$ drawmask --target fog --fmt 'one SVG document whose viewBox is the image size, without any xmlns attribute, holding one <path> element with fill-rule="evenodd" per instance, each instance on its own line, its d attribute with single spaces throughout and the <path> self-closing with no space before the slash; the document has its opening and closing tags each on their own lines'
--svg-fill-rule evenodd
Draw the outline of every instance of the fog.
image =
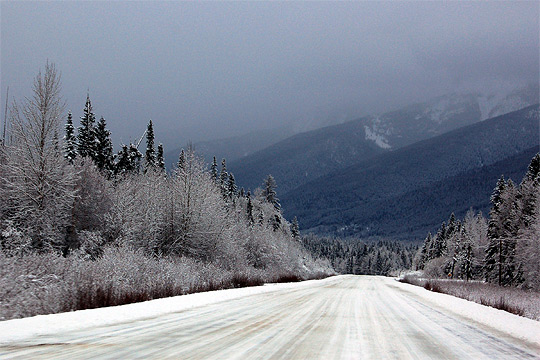
<svg viewBox="0 0 540 360">
<path fill-rule="evenodd" d="M 1 102 L 3 111 L 7 86 L 12 100 L 30 95 L 32 79 L 47 60 L 55 63 L 62 74 L 63 94 L 68 108 L 79 118 L 88 91 L 97 117 L 105 116 L 116 144 L 131 141 L 141 136 L 149 119 L 154 120 L 157 139 L 169 149 L 190 140 L 196 141 L 236 135 L 256 130 L 288 126 L 291 130 L 308 129 L 320 124 L 355 118 L 366 114 L 388 110 L 450 92 L 489 88 L 539 80 L 539 2 L 248 2 L 100 2 L 74 1 L 23 2 L 1 1 Z"/>
</svg>

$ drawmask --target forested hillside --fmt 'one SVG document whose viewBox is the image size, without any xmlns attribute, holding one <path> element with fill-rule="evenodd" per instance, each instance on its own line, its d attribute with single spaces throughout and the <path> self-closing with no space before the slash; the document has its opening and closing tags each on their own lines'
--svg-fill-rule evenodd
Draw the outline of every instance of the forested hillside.
<svg viewBox="0 0 540 360">
<path fill-rule="evenodd" d="M 400 237 L 413 231 L 428 229 L 444 219 L 436 220 L 431 216 L 426 219 L 413 215 L 429 208 L 432 214 L 443 214 L 444 210 L 433 206 L 430 191 L 438 191 L 437 184 L 455 177 L 453 185 L 462 184 L 462 188 L 445 186 L 456 195 L 445 195 L 447 200 L 464 201 L 457 206 L 460 210 L 471 207 L 482 208 L 486 203 L 478 204 L 468 198 L 468 183 L 483 182 L 480 178 L 487 175 L 499 177 L 497 173 L 504 162 L 492 168 L 481 169 L 513 156 L 518 156 L 515 161 L 525 161 L 521 154 L 538 146 L 539 121 L 537 104 L 518 111 L 449 132 L 440 136 L 420 142 L 399 150 L 389 152 L 318 179 L 282 196 L 284 208 L 297 216 L 302 229 L 335 234 L 357 234 L 365 237 L 377 235 L 384 236 L 392 234 Z M 445 202 L 438 202 L 442 208 L 447 206 Z M 525 162 L 516 168 L 527 167 Z M 395 221 L 401 221 L 402 225 L 398 225 Z"/>
<path fill-rule="evenodd" d="M 348 122 L 298 134 L 277 143 L 229 164 L 239 183 L 246 188 L 253 188 L 258 185 L 261 179 L 269 173 L 274 176 L 283 194 L 325 175 L 332 173 L 356 163 L 364 161 L 384 152 L 394 151 L 422 140 L 428 139 L 458 128 L 524 108 L 538 102 L 538 83 L 532 83 L 527 86 L 507 92 L 501 91 L 497 93 L 455 93 L 438 97 L 422 103 L 414 104 L 392 111 L 377 115 L 372 115 Z M 210 155 L 220 155 L 216 153 Z"/>
<path fill-rule="evenodd" d="M 468 213 L 463 220 L 459 220 L 452 212 L 447 222 L 443 222 L 435 234 L 429 233 L 415 259 L 415 269 L 423 270 L 430 277 L 446 277 L 470 280 L 475 279 L 484 280 L 506 286 L 517 286 L 540 291 L 540 155 L 536 154 L 531 160 L 526 172 L 519 184 L 500 176 L 491 196 L 491 207 L 487 220 L 482 214 Z"/>
</svg>

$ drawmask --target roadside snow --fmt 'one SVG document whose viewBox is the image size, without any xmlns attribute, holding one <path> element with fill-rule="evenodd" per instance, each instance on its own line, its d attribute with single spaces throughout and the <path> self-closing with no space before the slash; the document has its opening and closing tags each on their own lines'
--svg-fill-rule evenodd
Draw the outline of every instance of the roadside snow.
<svg viewBox="0 0 540 360">
<path fill-rule="evenodd" d="M 540 322 L 512 314 L 505 311 L 482 305 L 446 294 L 432 292 L 421 287 L 409 284 L 402 283 L 398 281 L 388 280 L 393 282 L 392 286 L 397 287 L 407 292 L 412 293 L 458 315 L 495 329 L 514 337 L 521 339 L 540 347 Z"/>
<path fill-rule="evenodd" d="M 178 312 L 193 308 L 252 295 L 287 289 L 296 289 L 311 286 L 315 283 L 339 281 L 338 277 L 332 277 L 321 280 L 312 280 L 295 283 L 267 284 L 263 286 L 221 290 L 159 299 L 149 301 L 118 306 L 84 310 L 57 314 L 42 315 L 26 318 L 9 320 L 0 322 L 0 344 L 28 339 L 38 336 L 72 331 L 84 328 L 103 326 L 161 316 L 170 313 Z"/>
</svg>

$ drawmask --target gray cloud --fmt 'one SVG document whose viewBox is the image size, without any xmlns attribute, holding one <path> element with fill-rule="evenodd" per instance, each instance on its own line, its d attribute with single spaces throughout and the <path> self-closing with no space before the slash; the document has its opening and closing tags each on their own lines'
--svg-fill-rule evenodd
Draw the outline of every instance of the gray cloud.
<svg viewBox="0 0 540 360">
<path fill-rule="evenodd" d="M 298 126 L 304 123 L 344 115 L 351 118 L 372 112 L 389 110 L 397 106 L 459 89 L 481 87 L 483 83 L 522 82 L 539 78 L 539 11 L 537 2 L 164 2 L 3 2 L 1 6 L 1 64 L 2 99 L 9 84 L 11 93 L 20 98 L 28 94 L 33 77 L 48 59 L 56 63 L 63 76 L 63 93 L 69 107 L 77 116 L 81 114 L 88 88 L 97 114 L 107 118 L 116 141 L 128 141 L 140 136 L 148 120 L 153 119 L 156 124 L 158 138 L 170 147 L 175 143 L 224 136 L 289 124 Z"/>
</svg>

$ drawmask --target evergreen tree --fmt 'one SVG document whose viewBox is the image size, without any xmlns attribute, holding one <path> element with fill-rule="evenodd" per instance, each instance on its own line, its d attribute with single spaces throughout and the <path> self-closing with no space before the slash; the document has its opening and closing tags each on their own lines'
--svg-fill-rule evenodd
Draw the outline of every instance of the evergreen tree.
<svg viewBox="0 0 540 360">
<path fill-rule="evenodd" d="M 217 184 L 218 180 L 218 170 L 217 172 L 218 167 L 216 158 L 214 155 L 213 160 L 211 167 L 211 176 L 215 183 Z"/>
<path fill-rule="evenodd" d="M 158 146 L 156 160 L 157 166 L 161 171 L 165 171 L 164 155 L 164 151 L 163 144 L 160 143 Z"/>
<path fill-rule="evenodd" d="M 227 195 L 230 199 L 234 199 L 237 195 L 238 190 L 236 185 L 234 175 L 231 173 L 230 172 L 228 182 Z"/>
<path fill-rule="evenodd" d="M 273 231 L 277 231 L 280 228 L 281 224 L 281 219 L 279 215 L 280 214 L 274 214 L 274 217 L 273 215 L 271 223 L 272 225 Z"/>
<path fill-rule="evenodd" d="M 525 179 L 530 180 L 530 181 L 537 180 L 539 175 L 540 175 L 540 154 L 536 154 L 531 161 L 531 162 L 528 167 L 528 170 L 525 176 Z"/>
<path fill-rule="evenodd" d="M 123 143 L 122 148 L 118 153 L 115 168 L 115 173 L 118 174 L 135 173 L 139 172 L 140 168 L 140 162 L 142 158 L 142 154 L 138 150 L 135 145 L 131 143 L 129 147 Z"/>
<path fill-rule="evenodd" d="M 297 238 L 300 236 L 299 227 L 298 221 L 296 216 L 295 216 L 292 221 L 290 229 L 291 229 L 291 233 L 292 237 L 296 239 Z M 351 265 L 352 267 L 352 264 Z"/>
<path fill-rule="evenodd" d="M 87 94 L 87 98 L 85 106 L 83 110 L 84 114 L 81 118 L 81 125 L 78 129 L 78 152 L 81 157 L 90 157 L 93 161 L 95 158 L 96 143 L 95 124 L 95 117 L 89 97 Z"/>
<path fill-rule="evenodd" d="M 247 197 L 248 200 L 247 205 L 246 212 L 248 221 L 250 225 L 253 225 L 254 223 L 253 210 L 253 206 L 250 193 L 248 190 Z"/>
<path fill-rule="evenodd" d="M 137 173 L 140 172 L 141 166 L 142 155 L 135 144 L 131 143 L 129 148 L 129 152 L 130 166 L 128 170 L 131 172 Z"/>
<path fill-rule="evenodd" d="M 534 220 L 538 215 L 535 210 L 535 205 L 540 192 L 540 154 L 536 154 L 531 161 L 526 174 L 520 184 L 517 196 L 519 218 L 520 222 L 518 226 L 519 228 L 524 229 L 530 227 Z"/>
<path fill-rule="evenodd" d="M 184 149 L 182 149 L 177 163 L 178 170 L 181 172 L 186 170 L 186 164 L 187 160 L 186 159 L 186 155 Z"/>
<path fill-rule="evenodd" d="M 118 153 L 116 157 L 117 160 L 115 166 L 115 173 L 117 174 L 121 174 L 126 173 L 128 168 L 129 168 L 129 153 L 127 145 L 123 144 L 122 145 L 121 149 Z"/>
<path fill-rule="evenodd" d="M 416 265 L 416 270 L 419 270 L 424 269 L 425 264 L 430 260 L 429 255 L 429 249 L 431 249 L 433 240 L 431 232 L 429 232 L 423 243 L 423 244 L 417 256 Z"/>
<path fill-rule="evenodd" d="M 147 127 L 146 136 L 146 143 L 147 145 L 145 155 L 145 163 L 144 170 L 145 172 L 156 167 L 156 157 L 154 145 L 154 132 L 153 127 L 152 120 L 150 120 Z"/>
<path fill-rule="evenodd" d="M 65 132 L 63 148 L 64 148 L 64 156 L 72 165 L 77 153 L 77 140 L 75 136 L 75 130 L 73 124 L 71 110 L 68 113 L 67 121 L 65 125 Z"/>
<path fill-rule="evenodd" d="M 228 184 L 229 176 L 227 172 L 226 165 L 226 159 L 224 158 L 223 157 L 221 165 L 220 180 L 219 184 L 223 197 L 226 198 L 227 196 Z"/>
<path fill-rule="evenodd" d="M 499 285 L 507 285 L 512 283 L 516 275 L 515 271 L 516 269 L 514 261 L 515 247 L 515 237 L 517 233 L 516 204 L 516 192 L 512 181 L 505 182 L 503 176 L 499 180 L 491 198 L 492 206 L 490 213 L 490 219 L 488 225 L 488 236 L 489 240 L 484 260 L 486 280 L 491 281 L 497 281 Z"/>
<path fill-rule="evenodd" d="M 446 238 L 447 230 L 445 222 L 443 222 L 435 237 L 432 242 L 432 246 L 430 250 L 429 258 L 430 260 L 441 257 L 445 254 L 446 250 L 447 240 Z"/>
<path fill-rule="evenodd" d="M 263 184 L 262 196 L 264 197 L 266 201 L 273 205 L 276 210 L 280 211 L 281 207 L 280 206 L 279 199 L 277 198 L 277 194 L 275 190 L 277 187 L 276 183 L 272 175 L 268 175 Z"/>
<path fill-rule="evenodd" d="M 110 136 L 110 131 L 106 127 L 106 121 L 102 116 L 99 121 L 95 130 L 96 148 L 95 159 L 95 163 L 98 168 L 104 172 L 110 175 L 114 168 L 114 160 L 113 147 L 112 142 Z"/>
</svg>

